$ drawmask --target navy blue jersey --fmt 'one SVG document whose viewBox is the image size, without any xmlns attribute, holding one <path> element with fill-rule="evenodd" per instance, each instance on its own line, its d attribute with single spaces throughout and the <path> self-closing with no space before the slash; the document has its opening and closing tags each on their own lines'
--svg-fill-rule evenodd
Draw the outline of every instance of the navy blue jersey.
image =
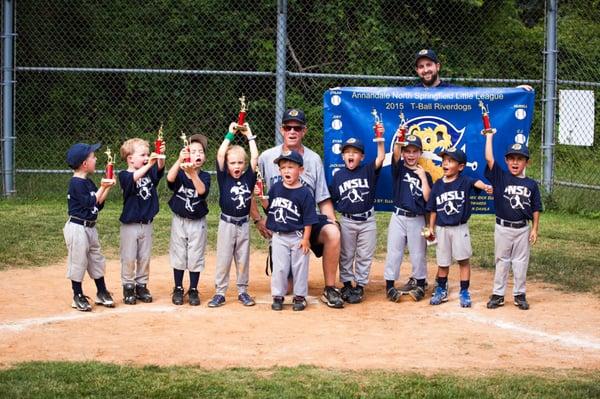
<svg viewBox="0 0 600 399">
<path fill-rule="evenodd" d="M 92 221 L 97 219 L 98 212 L 103 208 L 104 203 L 98 205 L 96 197 L 97 187 L 90 179 L 77 177 L 73 176 L 70 180 L 69 183 L 67 199 L 68 205 L 68 215 L 77 218 Z"/>
<path fill-rule="evenodd" d="M 123 191 L 123 199 L 124 203 L 122 212 L 119 220 L 123 223 L 133 223 L 148 222 L 152 220 L 159 210 L 158 194 L 156 188 L 160 179 L 164 173 L 164 168 L 159 170 L 155 163 L 147 173 L 136 182 L 134 182 L 133 173 L 126 170 L 121 171 L 118 176 L 120 185 Z"/>
<path fill-rule="evenodd" d="M 466 175 L 460 174 L 453 182 L 445 183 L 442 178 L 438 179 L 433 186 L 430 197 L 426 207 L 427 212 L 436 212 L 437 217 L 436 221 L 436 225 L 441 226 L 453 226 L 466 223 L 470 217 L 471 211 L 470 195 L 477 180 Z"/>
<path fill-rule="evenodd" d="M 199 195 L 190 178 L 188 178 L 183 170 L 179 170 L 174 182 L 167 182 L 168 188 L 172 190 L 173 194 L 168 203 L 171 210 L 179 216 L 190 219 L 202 219 L 208 212 L 208 208 L 206 200 L 209 193 L 211 179 L 210 174 L 204 171 L 198 171 L 198 176 L 205 186 L 206 190 L 204 194 Z"/>
<path fill-rule="evenodd" d="M 375 191 L 380 169 L 376 169 L 375 161 L 364 165 L 360 165 L 352 171 L 345 167 L 339 170 L 334 174 L 330 188 L 330 191 L 335 208 L 339 212 L 353 214 L 363 213 L 369 211 L 373 206 L 375 199 Z"/>
<path fill-rule="evenodd" d="M 268 229 L 277 232 L 284 232 L 303 231 L 305 226 L 311 225 L 318 222 L 318 217 L 315 209 L 316 205 L 314 198 L 310 190 L 304 186 L 293 189 L 286 188 L 281 181 L 273 184 L 269 191 L 269 203 L 267 220 L 266 225 Z"/>
<path fill-rule="evenodd" d="M 491 183 L 493 187 L 494 202 L 496 215 L 501 218 L 510 221 L 532 220 L 534 211 L 542 211 L 541 196 L 537 182 L 527 177 L 517 177 L 506 171 L 499 166 L 498 162 L 494 162 L 494 167 L 490 170 L 487 166 L 485 170 L 485 176 Z"/>
<path fill-rule="evenodd" d="M 456 86 L 441 80 L 439 85 L 438 85 L 434 87 L 427 87 L 430 88 L 435 88 L 454 87 L 458 87 L 460 86 Z M 426 87 L 420 79 L 419 81 L 415 83 L 414 87 Z"/>
<path fill-rule="evenodd" d="M 216 166 L 217 172 L 217 178 L 219 186 L 219 203 L 222 213 L 235 217 L 241 217 L 249 215 L 251 197 L 256 181 L 256 173 L 249 166 L 244 173 L 237 179 L 231 176 L 226 170 L 227 166 L 224 164 L 224 170 L 219 170 L 218 161 Z"/>
<path fill-rule="evenodd" d="M 426 201 L 423 196 L 422 184 L 421 179 L 413 170 L 406 167 L 401 159 L 397 162 L 392 161 L 393 193 L 393 201 L 395 206 L 419 215 L 424 215 L 426 207 Z M 433 185 L 432 179 L 430 174 L 426 171 L 426 177 L 430 187 Z"/>
</svg>

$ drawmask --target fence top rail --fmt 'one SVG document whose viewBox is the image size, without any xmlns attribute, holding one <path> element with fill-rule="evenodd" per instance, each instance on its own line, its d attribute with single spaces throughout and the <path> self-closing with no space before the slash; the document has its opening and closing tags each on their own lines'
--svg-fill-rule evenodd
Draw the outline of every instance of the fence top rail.
<svg viewBox="0 0 600 399">
<path fill-rule="evenodd" d="M 221 75 L 254 76 L 266 76 L 270 77 L 275 76 L 275 72 L 247 71 L 231 71 L 211 70 L 167 69 L 132 68 L 98 68 L 76 67 L 54 67 L 46 66 L 38 67 L 18 66 L 14 69 L 18 71 L 51 72 L 95 73 L 136 73 L 159 74 L 177 74 L 200 75 Z"/>
</svg>

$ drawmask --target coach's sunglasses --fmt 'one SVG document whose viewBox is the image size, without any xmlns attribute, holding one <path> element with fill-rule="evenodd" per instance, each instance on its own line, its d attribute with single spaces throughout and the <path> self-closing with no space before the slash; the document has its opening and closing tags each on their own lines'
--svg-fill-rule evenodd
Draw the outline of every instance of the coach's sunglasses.
<svg viewBox="0 0 600 399">
<path fill-rule="evenodd" d="M 293 131 L 300 132 L 306 127 L 304 126 L 295 126 L 283 125 L 282 127 L 284 131 L 288 132 Z"/>
</svg>

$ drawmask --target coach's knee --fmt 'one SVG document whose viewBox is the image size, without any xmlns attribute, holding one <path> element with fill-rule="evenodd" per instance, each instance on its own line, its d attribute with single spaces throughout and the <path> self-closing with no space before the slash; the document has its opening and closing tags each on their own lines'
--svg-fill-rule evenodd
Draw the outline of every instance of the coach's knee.
<svg viewBox="0 0 600 399">
<path fill-rule="evenodd" d="M 337 226 L 332 224 L 327 225 L 323 226 L 319 235 L 319 243 L 323 244 L 326 246 L 340 246 L 340 231 Z"/>
</svg>

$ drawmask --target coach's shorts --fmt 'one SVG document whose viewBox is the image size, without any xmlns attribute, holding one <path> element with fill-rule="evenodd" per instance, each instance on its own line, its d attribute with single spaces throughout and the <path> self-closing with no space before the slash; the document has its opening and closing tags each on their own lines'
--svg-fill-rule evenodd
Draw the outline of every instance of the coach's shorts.
<svg viewBox="0 0 600 399">
<path fill-rule="evenodd" d="M 325 215 L 318 215 L 319 221 L 312 225 L 310 240 L 311 249 L 316 257 L 322 257 L 323 253 L 323 249 L 324 245 L 318 242 L 318 238 L 322 228 L 328 224 L 332 224 Z"/>
<path fill-rule="evenodd" d="M 469 259 L 472 255 L 472 249 L 468 223 L 456 226 L 436 226 L 436 237 L 437 241 L 436 256 L 438 266 L 447 267 L 452 264 L 452 257 L 458 261 Z"/>
</svg>

